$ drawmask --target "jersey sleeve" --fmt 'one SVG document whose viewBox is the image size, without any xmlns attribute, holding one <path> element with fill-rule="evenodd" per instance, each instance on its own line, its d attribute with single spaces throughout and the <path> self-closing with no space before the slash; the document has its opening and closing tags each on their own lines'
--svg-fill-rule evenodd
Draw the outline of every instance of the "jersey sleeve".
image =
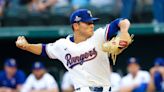
<svg viewBox="0 0 164 92">
<path fill-rule="evenodd" d="M 49 58 L 54 59 L 59 59 L 60 55 L 60 49 L 61 43 L 60 42 L 62 41 L 59 40 L 57 41 L 56 42 L 47 44 L 45 48 L 46 50 L 46 52 Z"/>
<path fill-rule="evenodd" d="M 25 82 L 26 76 L 25 78 L 25 73 L 22 71 L 18 70 L 17 74 L 16 72 L 17 84 L 20 85 L 18 84 L 23 84 Z"/>
<path fill-rule="evenodd" d="M 116 36 L 119 30 L 120 30 L 119 25 L 120 21 L 124 19 L 123 18 L 119 18 L 117 19 L 116 19 L 109 24 L 108 23 L 105 27 L 101 27 L 99 28 L 95 31 L 95 35 L 94 36 L 97 41 L 101 43 L 102 42 L 104 42 L 110 40 L 115 34 Z"/>
<path fill-rule="evenodd" d="M 116 19 L 109 24 L 106 25 L 105 30 L 105 38 L 106 42 L 108 39 L 109 41 L 112 36 L 117 34 L 120 29 L 119 26 L 120 21 L 124 19 L 122 18 L 118 18 Z"/>
<path fill-rule="evenodd" d="M 47 80 L 47 84 L 46 82 L 48 89 L 55 89 L 53 88 L 58 89 L 57 83 L 55 79 L 54 79 L 52 75 L 48 74 L 47 74 L 46 78 Z"/>
</svg>

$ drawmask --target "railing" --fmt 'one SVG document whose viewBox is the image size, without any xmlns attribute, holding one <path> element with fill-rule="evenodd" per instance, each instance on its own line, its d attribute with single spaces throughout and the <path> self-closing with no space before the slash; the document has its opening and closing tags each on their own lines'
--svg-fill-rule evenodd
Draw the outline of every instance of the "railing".
<svg viewBox="0 0 164 92">
<path fill-rule="evenodd" d="M 46 26 L 42 27 L 44 26 L 38 27 L 12 27 L 0 28 L 0 39 L 3 39 L 16 37 L 21 35 L 24 36 L 34 38 L 52 38 L 63 37 L 71 33 L 72 33 L 72 31 L 71 26 L 67 25 L 68 26 Z M 149 35 L 164 34 L 164 24 L 153 25 L 151 24 L 132 24 L 130 29 L 129 32 L 136 35 Z M 105 26 L 103 25 L 96 25 L 96 28 Z"/>
</svg>

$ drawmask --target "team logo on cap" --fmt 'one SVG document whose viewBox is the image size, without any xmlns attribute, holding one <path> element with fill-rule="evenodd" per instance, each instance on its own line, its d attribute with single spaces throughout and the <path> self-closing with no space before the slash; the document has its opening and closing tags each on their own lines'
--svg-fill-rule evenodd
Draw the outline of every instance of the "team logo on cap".
<svg viewBox="0 0 164 92">
<path fill-rule="evenodd" d="M 40 67 L 40 63 L 38 62 L 36 62 L 35 65 L 36 68 Z"/>
<path fill-rule="evenodd" d="M 90 16 L 91 18 L 92 16 L 91 11 L 88 10 L 87 12 Z"/>
<path fill-rule="evenodd" d="M 81 20 L 81 17 L 76 16 L 74 21 L 78 22 L 79 21 Z"/>
<path fill-rule="evenodd" d="M 136 61 L 136 60 L 133 56 L 131 59 L 130 57 L 130 62 L 133 63 L 137 62 Z"/>
<path fill-rule="evenodd" d="M 11 59 L 10 62 L 12 65 L 16 65 L 16 63 L 15 59 Z"/>
</svg>

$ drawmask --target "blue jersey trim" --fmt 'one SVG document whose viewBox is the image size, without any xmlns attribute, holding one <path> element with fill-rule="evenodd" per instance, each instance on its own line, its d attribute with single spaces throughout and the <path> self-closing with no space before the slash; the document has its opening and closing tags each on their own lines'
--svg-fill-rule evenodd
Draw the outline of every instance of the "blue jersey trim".
<svg viewBox="0 0 164 92">
<path fill-rule="evenodd" d="M 70 36 L 70 41 L 74 42 L 74 36 L 72 36 L 71 38 Z"/>
<path fill-rule="evenodd" d="M 110 40 L 110 39 L 112 36 L 117 34 L 120 29 L 120 27 L 118 26 L 121 20 L 123 20 L 123 18 L 118 18 L 116 19 L 109 24 L 106 29 L 106 40 Z"/>
<path fill-rule="evenodd" d="M 49 57 L 48 56 L 46 52 L 46 44 L 42 44 L 42 49 L 41 56 L 45 57 Z"/>
</svg>

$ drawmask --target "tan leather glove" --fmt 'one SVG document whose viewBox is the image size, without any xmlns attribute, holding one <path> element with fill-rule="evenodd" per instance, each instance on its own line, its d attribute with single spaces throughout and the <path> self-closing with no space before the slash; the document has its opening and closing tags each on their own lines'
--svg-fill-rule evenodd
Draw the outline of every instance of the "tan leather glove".
<svg viewBox="0 0 164 92">
<path fill-rule="evenodd" d="M 109 53 L 107 54 L 111 55 L 112 61 L 113 59 L 113 64 L 115 65 L 117 55 L 118 55 L 125 49 L 129 46 L 129 43 L 130 45 L 133 41 L 134 34 L 133 36 L 132 34 L 130 38 L 125 40 L 126 39 L 120 39 L 120 37 L 118 36 L 112 38 L 111 40 L 104 43 L 103 42 L 102 49 L 103 51 Z"/>
</svg>

